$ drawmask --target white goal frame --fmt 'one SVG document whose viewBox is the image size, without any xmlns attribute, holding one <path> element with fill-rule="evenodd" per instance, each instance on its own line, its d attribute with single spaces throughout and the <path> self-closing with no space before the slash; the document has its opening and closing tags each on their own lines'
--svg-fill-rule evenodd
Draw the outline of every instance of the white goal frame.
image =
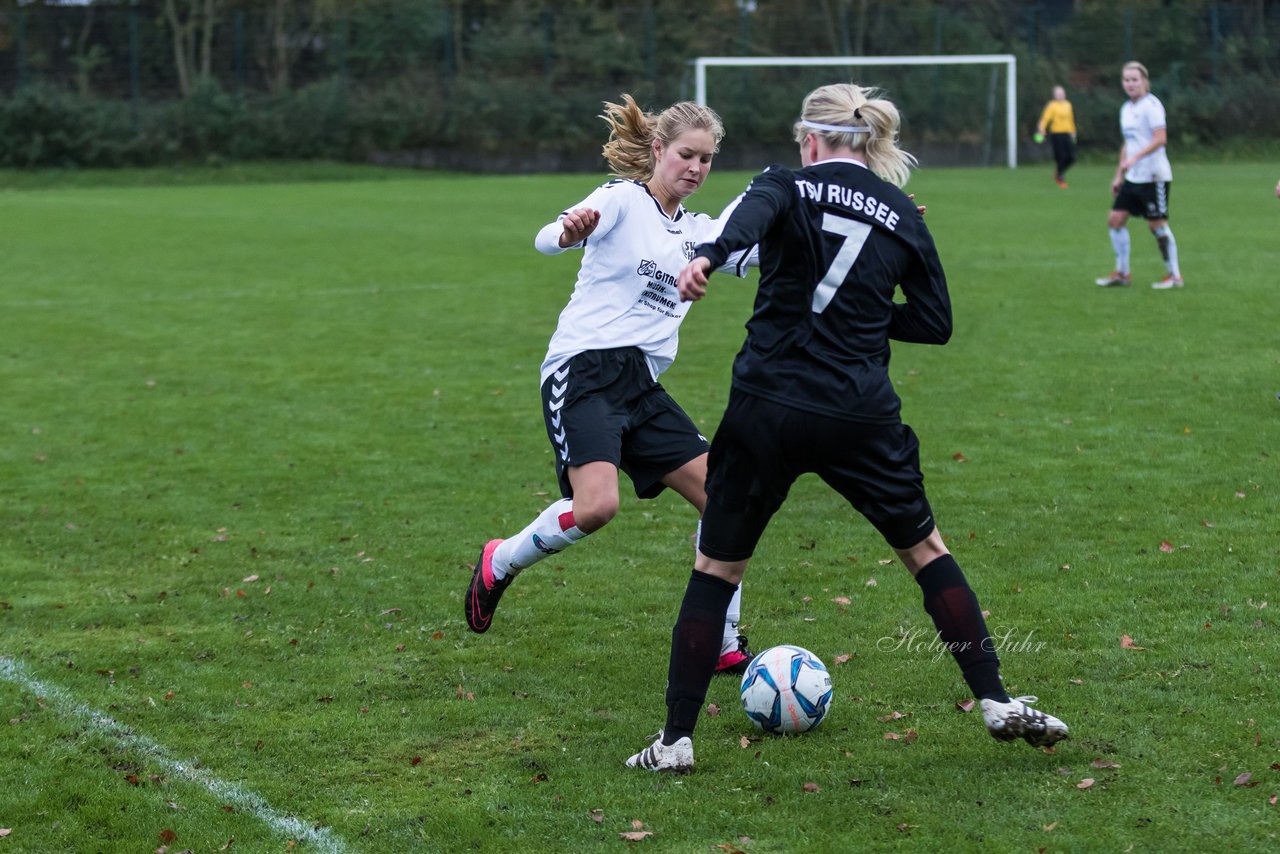
<svg viewBox="0 0 1280 854">
<path fill-rule="evenodd" d="M 811 66 L 850 67 L 864 67 L 946 65 L 1003 65 L 1006 69 L 1006 140 L 1008 168 L 1017 168 L 1017 83 L 1016 56 L 1009 54 L 984 54 L 980 55 L 885 56 L 866 57 L 846 56 L 801 57 L 797 56 L 749 57 L 703 56 L 694 59 L 696 87 L 695 101 L 700 105 L 707 105 L 706 71 L 708 67 Z"/>
</svg>

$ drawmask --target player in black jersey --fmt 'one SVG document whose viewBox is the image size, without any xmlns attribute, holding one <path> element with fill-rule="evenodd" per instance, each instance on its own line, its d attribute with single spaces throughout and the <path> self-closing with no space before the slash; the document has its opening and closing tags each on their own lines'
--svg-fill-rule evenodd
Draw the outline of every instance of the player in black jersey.
<svg viewBox="0 0 1280 854">
<path fill-rule="evenodd" d="M 915 159 L 897 147 L 898 113 L 892 102 L 853 84 L 836 84 L 809 93 L 795 129 L 804 169 L 772 167 L 754 178 L 715 243 L 701 245 L 677 280 L 683 300 L 705 296 L 708 274 L 735 248 L 760 244 L 761 279 L 745 342 L 734 363 L 730 399 L 711 446 L 705 510 L 695 565 L 673 632 L 666 698 L 668 719 L 657 740 L 626 764 L 655 771 L 689 772 L 693 765 L 692 735 L 719 653 L 724 611 L 766 526 L 800 473 L 816 472 L 877 528 L 921 586 L 925 608 L 981 705 L 989 734 L 1002 741 L 1020 737 L 1039 747 L 1067 738 L 1066 724 L 1029 706 L 1035 697 L 1010 698 L 1002 686 L 997 653 L 978 602 L 937 528 L 923 487 L 916 435 L 900 419 L 900 402 L 889 377 L 890 340 L 944 345 L 953 327 L 945 276 L 931 236 L 913 202 L 900 190 Z M 893 301 L 899 287 L 906 302 Z"/>
</svg>

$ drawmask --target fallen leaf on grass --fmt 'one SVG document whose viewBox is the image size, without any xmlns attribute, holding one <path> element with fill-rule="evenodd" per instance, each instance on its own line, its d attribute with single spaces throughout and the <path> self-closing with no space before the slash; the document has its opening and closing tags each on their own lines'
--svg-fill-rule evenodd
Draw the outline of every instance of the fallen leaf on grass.
<svg viewBox="0 0 1280 854">
<path fill-rule="evenodd" d="M 1101 759 L 1095 759 L 1091 764 L 1093 768 L 1106 769 L 1120 768 L 1120 765 L 1112 761 L 1099 758 Z"/>
<path fill-rule="evenodd" d="M 1276 806 L 1279 799 L 1280 801 L 1280 796 L 1274 794 L 1268 799 L 1268 803 L 1272 806 Z"/>
<path fill-rule="evenodd" d="M 1054 830 L 1058 826 L 1058 822 L 1055 821 L 1047 825 L 1043 826 L 1044 832 L 1050 832 Z"/>
<path fill-rule="evenodd" d="M 721 711 L 717 704 L 712 703 L 707 705 L 706 710 L 706 715 L 713 717 L 718 716 Z"/>
<path fill-rule="evenodd" d="M 252 574 L 243 578 L 242 581 L 245 583 L 253 583 L 258 581 L 260 577 L 256 574 Z"/>
<path fill-rule="evenodd" d="M 806 793 L 816 793 L 821 791 L 821 787 L 817 784 L 812 782 L 805 782 L 802 787 L 802 791 Z"/>
<path fill-rule="evenodd" d="M 603 809 L 597 808 L 589 811 L 588 816 L 595 823 L 599 824 L 603 823 L 604 813 Z"/>
<path fill-rule="evenodd" d="M 1233 785 L 1240 787 L 1253 787 L 1257 785 L 1257 782 L 1252 782 L 1252 776 L 1251 772 L 1244 772 L 1237 776 L 1233 782 Z"/>
<path fill-rule="evenodd" d="M 851 601 L 848 597 L 840 596 L 841 597 L 836 597 L 831 600 L 834 603 L 840 605 L 850 605 Z"/>
<path fill-rule="evenodd" d="M 631 831 L 629 832 L 620 832 L 618 836 L 627 841 L 641 841 L 654 834 L 650 831 Z"/>
<path fill-rule="evenodd" d="M 881 716 L 877 719 L 881 722 L 886 722 L 900 719 L 905 717 L 908 715 L 895 710 L 891 713 L 887 715 Z"/>
<path fill-rule="evenodd" d="M 1077 784 L 1076 788 L 1083 790 L 1091 788 L 1095 782 L 1093 778 L 1084 778 L 1081 782 Z"/>
<path fill-rule="evenodd" d="M 1145 650 L 1145 647 L 1136 645 L 1132 637 L 1126 634 L 1121 636 L 1120 643 L 1121 649 L 1129 649 L 1139 651 Z"/>
<path fill-rule="evenodd" d="M 739 743 L 741 748 L 745 749 L 749 747 L 752 741 L 746 736 L 741 736 Z"/>
<path fill-rule="evenodd" d="M 176 832 L 169 828 L 165 828 L 160 831 L 158 835 L 161 842 L 166 845 L 175 841 L 178 838 Z"/>
<path fill-rule="evenodd" d="M 903 737 L 895 732 L 886 732 L 883 736 L 885 740 L 899 740 Z"/>
<path fill-rule="evenodd" d="M 964 454 L 960 452 L 956 452 L 953 456 L 953 460 L 960 462 L 966 462 L 967 458 Z"/>
<path fill-rule="evenodd" d="M 837 666 L 842 665 L 850 660 L 852 656 L 848 654 L 841 654 L 834 657 L 833 661 L 833 665 Z"/>
<path fill-rule="evenodd" d="M 865 584 L 866 587 L 877 587 L 877 582 L 875 578 L 869 578 Z"/>
<path fill-rule="evenodd" d="M 971 698 L 955 702 L 955 707 L 956 709 L 966 713 L 970 712 L 975 708 L 976 704 L 975 700 Z"/>
<path fill-rule="evenodd" d="M 1164 553 L 1172 553 L 1175 549 L 1172 543 L 1166 540 L 1162 540 L 1159 546 L 1159 550 Z"/>
</svg>

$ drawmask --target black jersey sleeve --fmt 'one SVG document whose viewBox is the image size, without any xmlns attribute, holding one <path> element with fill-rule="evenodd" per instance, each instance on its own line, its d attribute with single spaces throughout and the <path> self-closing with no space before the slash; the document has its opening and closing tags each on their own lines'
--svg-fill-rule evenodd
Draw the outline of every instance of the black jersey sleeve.
<svg viewBox="0 0 1280 854">
<path fill-rule="evenodd" d="M 758 244 L 777 219 L 784 214 L 793 197 L 792 186 L 794 182 L 790 172 L 783 167 L 774 166 L 753 178 L 736 207 L 729 216 L 717 241 L 698 246 L 694 256 L 709 258 L 712 271 L 723 265 L 732 253 Z"/>
<path fill-rule="evenodd" d="M 952 334 L 952 312 L 945 275 L 933 240 L 922 220 L 917 222 L 913 237 L 915 258 L 898 285 L 907 301 L 894 305 L 888 332 L 891 339 L 909 343 L 945 344 Z"/>
</svg>

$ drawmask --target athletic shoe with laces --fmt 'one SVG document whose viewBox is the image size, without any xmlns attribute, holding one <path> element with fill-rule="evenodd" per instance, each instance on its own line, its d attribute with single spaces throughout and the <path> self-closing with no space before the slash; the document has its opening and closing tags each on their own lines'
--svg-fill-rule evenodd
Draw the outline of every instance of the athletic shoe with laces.
<svg viewBox="0 0 1280 854">
<path fill-rule="evenodd" d="M 662 743 L 663 733 L 660 729 L 650 746 L 626 760 L 625 765 L 651 771 L 663 771 L 672 773 L 683 774 L 692 772 L 694 763 L 693 743 L 689 737 L 682 737 L 670 746 Z"/>
<path fill-rule="evenodd" d="M 1131 285 L 1132 281 L 1132 277 L 1130 273 L 1123 273 L 1115 271 L 1108 276 L 1095 279 L 1095 284 L 1101 287 L 1127 287 Z"/>
<path fill-rule="evenodd" d="M 1160 290 L 1166 289 L 1179 288 L 1184 287 L 1184 280 L 1180 277 L 1176 277 L 1168 275 L 1159 281 L 1152 284 L 1152 288 Z"/>
<path fill-rule="evenodd" d="M 991 736 L 1001 741 L 1010 741 L 1020 737 L 1035 747 L 1048 747 L 1068 737 L 1068 727 L 1064 722 L 1029 706 L 1039 699 L 1034 696 L 1021 696 L 1006 702 L 983 699 L 981 705 L 985 725 Z"/>
<path fill-rule="evenodd" d="M 715 672 L 739 676 L 745 673 L 748 665 L 754 657 L 748 646 L 748 638 L 740 633 L 737 637 L 738 649 L 721 654 Z"/>
<path fill-rule="evenodd" d="M 490 626 L 498 603 L 503 593 L 514 577 L 509 575 L 500 580 L 494 577 L 492 569 L 493 552 L 504 540 L 494 539 L 486 543 L 475 566 L 469 587 L 464 598 L 465 615 L 467 624 L 471 631 L 478 633 L 485 633 Z"/>
</svg>

